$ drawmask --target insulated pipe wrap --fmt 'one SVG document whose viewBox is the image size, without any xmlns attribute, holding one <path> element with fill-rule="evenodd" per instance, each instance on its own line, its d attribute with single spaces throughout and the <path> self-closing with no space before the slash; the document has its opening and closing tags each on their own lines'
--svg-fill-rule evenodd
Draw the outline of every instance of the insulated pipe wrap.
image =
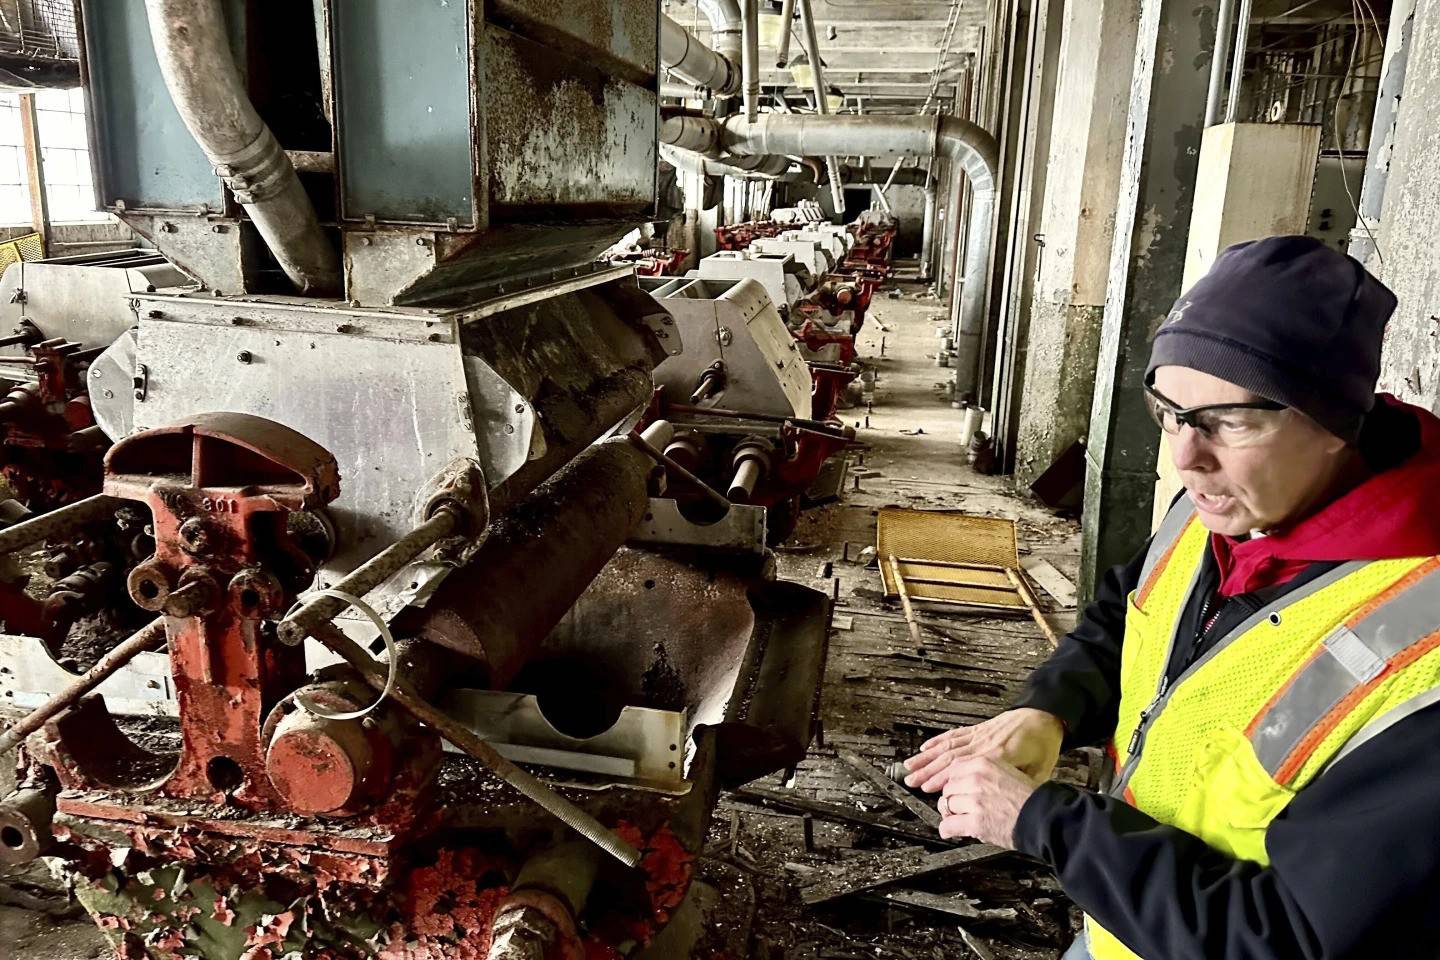
<svg viewBox="0 0 1440 960">
<path fill-rule="evenodd" d="M 219 175 L 225 179 L 288 277 L 301 293 L 320 297 L 339 293 L 341 282 L 339 260 L 290 161 L 251 103 L 231 50 L 220 0 L 145 0 L 150 28 L 162 76 L 180 117 Z"/>
<path fill-rule="evenodd" d="M 736 41 L 736 56 L 733 60 L 701 43 L 682 26 L 667 15 L 662 14 L 660 20 L 660 59 L 665 68 L 674 76 L 685 82 L 710 91 L 717 96 L 731 96 L 739 92 L 741 87 L 741 74 L 737 68 L 739 48 L 738 33 Z"/>
<path fill-rule="evenodd" d="M 952 324 L 960 356 L 966 359 L 955 368 L 955 395 L 973 394 L 978 384 L 980 340 L 984 329 L 988 269 L 993 242 L 998 147 L 993 137 L 977 125 L 954 117 L 926 116 L 822 116 L 806 114 L 764 114 L 752 125 L 739 116 L 725 120 L 719 141 L 723 152 L 737 156 L 772 155 L 830 156 L 835 155 L 880 155 L 941 156 L 962 170 L 972 187 L 969 240 L 966 250 L 959 295 L 952 299 Z M 958 200 L 959 179 L 954 180 Z M 950 209 L 959 209 L 953 199 Z"/>
</svg>

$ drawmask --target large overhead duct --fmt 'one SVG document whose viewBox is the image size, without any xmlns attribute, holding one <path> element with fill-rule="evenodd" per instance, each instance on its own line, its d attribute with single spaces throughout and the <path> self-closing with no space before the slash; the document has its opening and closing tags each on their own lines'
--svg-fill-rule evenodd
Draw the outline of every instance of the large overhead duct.
<svg viewBox="0 0 1440 960">
<path fill-rule="evenodd" d="M 743 18 L 739 0 L 701 0 L 698 7 L 710 23 L 713 49 L 700 42 L 682 25 L 662 13 L 660 19 L 660 60 L 664 67 L 676 78 L 711 91 L 717 97 L 735 96 L 742 91 Z"/>
<path fill-rule="evenodd" d="M 318 297 L 340 293 L 341 279 L 338 255 L 319 225 L 315 209 L 301 184 L 291 161 L 251 103 L 233 56 L 220 0 L 146 0 L 150 31 L 164 81 L 181 119 L 216 171 L 226 181 L 287 276 L 300 292 Z"/>
<path fill-rule="evenodd" d="M 685 82 L 707 90 L 717 96 L 732 96 L 740 92 L 742 77 L 738 62 L 706 46 L 688 32 L 685 28 L 667 15 L 662 14 L 660 20 L 660 60 L 671 75 Z"/>
<path fill-rule="evenodd" d="M 836 155 L 878 156 L 882 155 L 939 156 L 960 167 L 970 182 L 972 195 L 967 246 L 959 296 L 952 301 L 952 323 L 960 356 L 970 358 L 955 368 L 955 395 L 974 394 L 978 381 L 981 336 L 984 328 L 987 282 L 992 246 L 999 156 L 996 142 L 988 132 L 970 122 L 947 116 L 823 116 L 811 114 L 764 114 L 752 125 L 739 116 L 725 120 L 719 141 L 724 152 L 735 157 L 781 155 L 819 156 Z M 950 209 L 958 209 L 959 178 L 955 178 L 955 196 Z"/>
<path fill-rule="evenodd" d="M 790 173 L 790 159 L 777 156 L 739 158 L 728 158 L 730 162 L 722 162 L 706 158 L 696 153 L 661 144 L 660 149 L 661 156 L 674 167 L 707 176 L 726 176 L 739 179 L 804 179 L 804 173 Z"/>
</svg>

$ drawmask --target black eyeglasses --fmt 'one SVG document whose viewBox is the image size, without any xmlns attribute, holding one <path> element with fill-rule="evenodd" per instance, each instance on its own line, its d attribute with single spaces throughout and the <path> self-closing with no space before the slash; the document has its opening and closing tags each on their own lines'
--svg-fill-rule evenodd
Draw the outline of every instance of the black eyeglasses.
<svg viewBox="0 0 1440 960">
<path fill-rule="evenodd" d="M 1166 434 L 1177 435 L 1182 426 L 1190 426 L 1207 439 L 1221 446 L 1233 448 L 1252 446 L 1268 440 L 1284 423 L 1290 408 L 1283 404 L 1268 400 L 1240 403 L 1212 404 L 1181 408 L 1147 384 L 1145 388 L 1148 409 L 1155 422 Z"/>
</svg>

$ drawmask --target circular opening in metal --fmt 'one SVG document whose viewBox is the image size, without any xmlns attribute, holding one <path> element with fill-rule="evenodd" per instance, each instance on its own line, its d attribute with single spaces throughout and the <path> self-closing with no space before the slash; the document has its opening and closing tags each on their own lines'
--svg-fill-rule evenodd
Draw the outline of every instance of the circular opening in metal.
<svg viewBox="0 0 1440 960">
<path fill-rule="evenodd" d="M 160 586 L 151 580 L 146 579 L 140 581 L 138 588 L 139 592 L 145 599 L 150 600 L 156 599 L 160 593 Z"/>
<path fill-rule="evenodd" d="M 25 835 L 16 827 L 8 825 L 0 829 L 0 843 L 9 849 L 20 850 L 25 844 Z"/>
<path fill-rule="evenodd" d="M 594 659 L 583 656 L 565 656 L 528 664 L 512 685 L 514 689 L 536 695 L 540 711 L 555 730 L 573 738 L 586 739 L 604 732 L 614 725 L 626 703 L 617 678 L 606 676 L 611 670 Z"/>
<path fill-rule="evenodd" d="M 251 588 L 245 588 L 240 593 L 240 598 L 242 606 L 246 609 L 253 609 L 258 606 L 260 599 L 258 592 Z"/>
<path fill-rule="evenodd" d="M 230 758 L 223 756 L 216 756 L 207 763 L 206 771 L 207 779 L 217 790 L 228 791 L 240 786 L 244 781 L 244 774 L 238 763 Z"/>
</svg>

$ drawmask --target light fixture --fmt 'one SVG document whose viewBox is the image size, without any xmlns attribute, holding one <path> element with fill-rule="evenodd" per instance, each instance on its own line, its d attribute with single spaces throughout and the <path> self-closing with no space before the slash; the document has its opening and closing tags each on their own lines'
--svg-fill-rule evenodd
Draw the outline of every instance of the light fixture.
<svg viewBox="0 0 1440 960">
<path fill-rule="evenodd" d="M 759 41 L 761 46 L 768 49 L 777 49 L 780 45 L 786 26 L 782 21 L 780 4 L 774 0 L 768 0 L 760 7 L 758 20 L 759 28 Z"/>
<path fill-rule="evenodd" d="M 814 89 L 814 72 L 805 53 L 793 57 L 789 65 L 790 72 L 796 86 L 807 93 Z"/>
</svg>

